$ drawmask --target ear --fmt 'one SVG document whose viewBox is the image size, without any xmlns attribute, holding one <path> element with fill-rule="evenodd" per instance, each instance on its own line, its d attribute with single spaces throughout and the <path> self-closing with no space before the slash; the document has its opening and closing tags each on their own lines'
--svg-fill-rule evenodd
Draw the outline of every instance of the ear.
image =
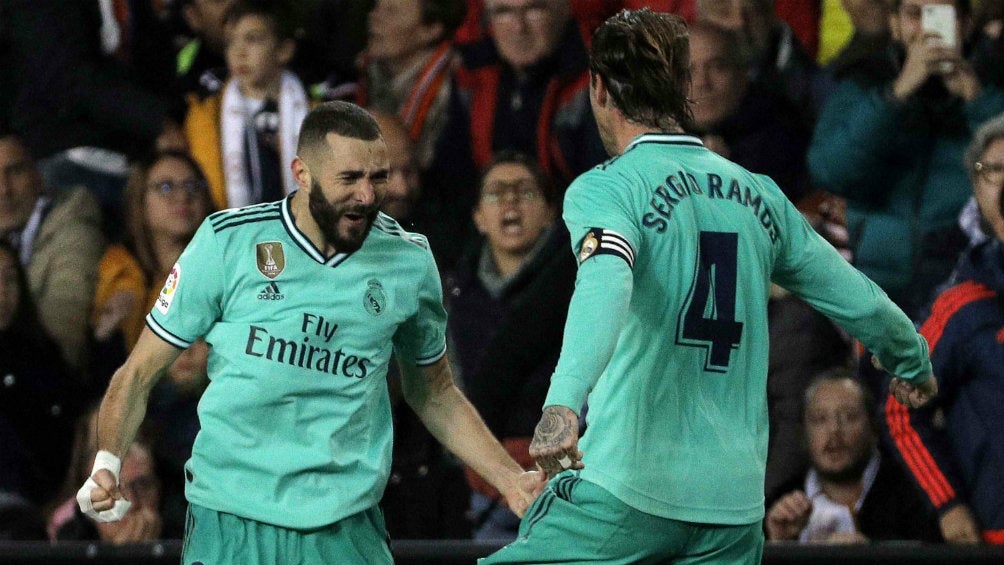
<svg viewBox="0 0 1004 565">
<path fill-rule="evenodd" d="M 472 213 L 472 218 L 474 222 L 476 228 L 479 234 L 484 235 L 487 230 L 486 223 L 480 202 L 474 209 Z"/>
<path fill-rule="evenodd" d="M 590 71 L 590 95 L 593 100 L 595 105 L 601 108 L 605 108 L 609 102 L 609 92 L 601 75 Z"/>
<path fill-rule="evenodd" d="M 296 45 L 295 41 L 291 39 L 284 39 L 279 45 L 277 49 L 277 57 L 280 63 L 284 67 L 286 67 L 292 59 L 295 53 Z"/>
<path fill-rule="evenodd" d="M 309 169 L 306 164 L 300 156 L 296 156 L 291 164 L 291 169 L 298 187 L 308 191 L 311 185 L 312 177 Z"/>
</svg>

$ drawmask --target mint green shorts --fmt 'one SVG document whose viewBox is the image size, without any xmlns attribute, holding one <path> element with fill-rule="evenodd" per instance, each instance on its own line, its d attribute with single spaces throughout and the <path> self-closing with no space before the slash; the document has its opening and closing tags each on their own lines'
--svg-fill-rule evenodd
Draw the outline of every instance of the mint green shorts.
<svg viewBox="0 0 1004 565">
<path fill-rule="evenodd" d="M 628 506 L 601 487 L 577 477 L 571 471 L 556 476 L 541 495 L 526 512 L 520 526 L 518 538 L 492 555 L 479 561 L 479 565 L 514 564 L 584 563 L 623 564 L 646 564 L 703 565 L 707 564 L 758 565 L 761 561 L 764 539 L 760 522 L 744 525 L 723 525 L 691 523 L 654 516 Z"/>
<path fill-rule="evenodd" d="M 278 565 L 286 564 L 317 565 L 337 563 L 343 565 L 393 564 L 390 551 L 382 513 L 378 507 L 374 507 L 324 527 L 310 530 L 295 530 L 242 518 L 234 515 L 215 511 L 195 504 L 189 504 L 182 555 L 182 565 L 212 565 L 235 564 Z"/>
</svg>

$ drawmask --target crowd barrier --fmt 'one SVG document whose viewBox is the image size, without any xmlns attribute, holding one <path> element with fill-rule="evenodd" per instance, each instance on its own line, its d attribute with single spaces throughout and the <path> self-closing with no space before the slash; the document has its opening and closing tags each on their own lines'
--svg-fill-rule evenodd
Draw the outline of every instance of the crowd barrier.
<svg viewBox="0 0 1004 565">
<path fill-rule="evenodd" d="M 858 545 L 805 546 L 785 543 L 779 544 L 770 543 L 764 548 L 763 565 L 877 565 L 881 564 L 910 565 L 1004 565 L 1004 546 L 956 546 L 890 542 Z M 57 565 L 177 565 L 180 561 L 181 541 L 168 541 L 116 547 L 87 542 L 62 542 L 55 544 L 44 542 L 0 542 L 0 565 L 38 565 L 43 563 Z M 396 565 L 473 565 L 478 557 L 484 556 L 499 548 L 499 544 L 460 540 L 397 540 L 391 543 Z"/>
</svg>

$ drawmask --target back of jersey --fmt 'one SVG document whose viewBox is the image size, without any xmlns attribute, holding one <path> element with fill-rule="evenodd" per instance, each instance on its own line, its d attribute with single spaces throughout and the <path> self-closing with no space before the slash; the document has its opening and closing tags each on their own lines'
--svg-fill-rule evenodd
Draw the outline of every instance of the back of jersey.
<svg viewBox="0 0 1004 565">
<path fill-rule="evenodd" d="M 588 430 L 580 446 L 585 453 L 583 477 L 598 483 L 630 505 L 656 515 L 693 522 L 747 524 L 762 518 L 767 436 L 766 378 L 768 354 L 767 303 L 771 272 L 781 247 L 788 203 L 776 185 L 767 178 L 753 174 L 704 148 L 696 138 L 679 135 L 642 135 L 619 157 L 579 178 L 568 191 L 564 214 L 581 260 L 590 256 L 590 236 L 628 248 L 634 278 L 630 309 L 609 365 L 589 396 Z"/>
</svg>

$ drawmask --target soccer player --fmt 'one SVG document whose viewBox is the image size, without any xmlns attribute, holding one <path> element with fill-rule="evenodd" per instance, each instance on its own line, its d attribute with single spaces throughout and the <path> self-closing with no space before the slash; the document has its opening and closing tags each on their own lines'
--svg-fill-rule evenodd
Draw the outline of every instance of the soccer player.
<svg viewBox="0 0 1004 565">
<path fill-rule="evenodd" d="M 908 319 L 878 287 L 854 269 L 808 225 L 771 179 L 749 172 L 703 147 L 699 139 L 683 133 L 690 125 L 688 33 L 679 17 L 644 10 L 622 12 L 601 24 L 592 41 L 590 101 L 611 160 L 579 177 L 565 194 L 564 215 L 580 265 L 566 325 L 563 347 L 530 451 L 546 472 L 557 475 L 523 517 L 519 538 L 482 563 L 760 563 L 763 543 L 764 479 L 768 432 L 766 384 L 768 350 L 767 303 L 771 280 L 792 291 L 852 332 L 896 375 L 894 394 L 915 406 L 937 393 L 925 342 Z M 578 413 L 588 396 L 587 432 L 578 446 Z"/>
<path fill-rule="evenodd" d="M 424 237 L 403 231 L 393 219 L 378 212 L 388 177 L 388 157 L 378 126 L 369 114 L 350 103 L 334 102 L 316 107 L 304 120 L 292 169 L 300 190 L 281 201 L 214 213 L 203 223 L 170 274 L 131 355 L 113 377 L 99 411 L 98 453 L 91 476 L 76 496 L 83 511 L 100 521 L 119 519 L 129 507 L 118 486 L 119 458 L 126 452 L 144 415 L 149 390 L 179 352 L 202 336 L 211 346 L 207 367 L 211 381 L 199 405 L 201 429 L 184 472 L 189 511 L 182 563 L 391 563 L 379 501 L 390 471 L 392 423 L 385 375 L 392 350 L 400 363 L 405 397 L 435 436 L 502 492 L 508 504 L 520 515 L 543 486 L 540 473 L 526 473 L 510 458 L 454 384 L 445 357 L 445 315 L 437 269 Z"/>
</svg>

